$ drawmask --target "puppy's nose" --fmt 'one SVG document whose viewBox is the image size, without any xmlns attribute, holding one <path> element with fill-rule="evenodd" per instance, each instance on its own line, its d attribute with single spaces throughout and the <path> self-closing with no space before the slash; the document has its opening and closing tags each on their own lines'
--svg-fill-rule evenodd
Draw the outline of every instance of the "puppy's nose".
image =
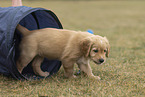
<svg viewBox="0 0 145 97">
<path fill-rule="evenodd" d="M 102 63 L 104 62 L 104 59 L 100 58 L 102 59 L 99 59 L 99 62 Z"/>
</svg>

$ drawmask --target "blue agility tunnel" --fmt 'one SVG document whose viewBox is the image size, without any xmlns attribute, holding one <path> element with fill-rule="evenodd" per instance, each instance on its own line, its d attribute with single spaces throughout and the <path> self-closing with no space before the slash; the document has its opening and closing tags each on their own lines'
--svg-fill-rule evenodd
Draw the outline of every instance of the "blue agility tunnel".
<svg viewBox="0 0 145 97">
<path fill-rule="evenodd" d="M 16 29 L 17 24 L 20 24 L 30 30 L 32 30 L 44 28 L 55 28 L 62 29 L 62 26 L 56 15 L 51 11 L 46 9 L 40 8 L 33 8 L 24 6 L 21 6 L 17 7 L 4 7 L 6 8 L 0 7 L 0 74 L 7 75 L 5 76 L 10 76 L 16 79 L 21 79 L 38 78 L 42 78 L 40 77 L 35 75 L 32 69 L 31 64 L 31 63 L 26 67 L 24 69 L 21 75 L 20 73 L 19 73 L 16 67 L 16 61 L 18 58 L 20 53 L 19 50 L 19 45 L 22 38 L 22 36 Z M 42 70 L 50 72 L 50 75 L 57 73 L 61 66 L 61 62 L 57 60 L 52 60 L 44 59 L 44 60 L 41 65 Z"/>
</svg>

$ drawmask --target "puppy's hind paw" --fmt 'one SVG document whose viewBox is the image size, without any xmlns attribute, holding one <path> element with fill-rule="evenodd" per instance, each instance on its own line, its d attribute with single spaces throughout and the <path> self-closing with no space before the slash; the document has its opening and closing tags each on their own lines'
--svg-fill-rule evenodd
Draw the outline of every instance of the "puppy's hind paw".
<svg viewBox="0 0 145 97">
<path fill-rule="evenodd" d="M 46 77 L 49 76 L 50 73 L 48 72 L 42 72 L 44 73 L 40 76 Z"/>
</svg>

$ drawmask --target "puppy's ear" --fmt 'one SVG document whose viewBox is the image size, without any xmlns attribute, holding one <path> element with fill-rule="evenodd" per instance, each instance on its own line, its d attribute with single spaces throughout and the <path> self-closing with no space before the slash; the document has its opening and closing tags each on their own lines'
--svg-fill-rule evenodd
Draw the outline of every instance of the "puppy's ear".
<svg viewBox="0 0 145 97">
<path fill-rule="evenodd" d="M 85 40 L 81 41 L 80 45 L 81 51 L 85 57 L 88 57 L 92 46 L 92 43 L 90 39 L 83 39 Z"/>
<path fill-rule="evenodd" d="M 107 47 L 106 57 L 109 57 L 110 49 L 110 44 L 109 47 Z"/>
<path fill-rule="evenodd" d="M 106 42 L 107 48 L 106 57 L 109 57 L 110 49 L 110 45 L 108 40 L 105 36 L 104 38 L 105 42 Z"/>
</svg>

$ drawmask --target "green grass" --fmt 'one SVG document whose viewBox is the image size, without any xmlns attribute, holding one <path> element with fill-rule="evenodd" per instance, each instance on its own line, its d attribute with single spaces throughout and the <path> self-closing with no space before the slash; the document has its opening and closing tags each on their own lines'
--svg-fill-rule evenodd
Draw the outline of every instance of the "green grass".
<svg viewBox="0 0 145 97">
<path fill-rule="evenodd" d="M 53 78 L 40 80 L 30 81 L 17 81 L 0 75 L 0 96 L 28 96 L 32 97 L 43 96 L 66 97 L 126 97 L 145 97 L 145 5 L 145 1 L 97 1 L 85 2 L 87 1 L 74 2 L 72 1 L 68 2 L 54 1 L 56 2 L 48 1 L 41 2 L 37 1 L 31 3 L 26 1 L 22 3 L 26 6 L 37 7 L 41 7 L 53 10 L 59 18 L 65 29 L 68 29 L 85 31 L 88 29 L 92 29 L 95 33 L 100 35 L 105 36 L 109 39 L 111 46 L 111 51 L 110 56 L 105 64 L 101 66 L 98 66 L 91 63 L 91 66 L 93 70 L 94 75 L 99 75 L 102 79 L 100 82 L 78 75 L 78 78 L 74 79 L 65 79 L 63 75 L 63 69 L 61 68 L 60 70 Z M 1 7 L 10 6 L 10 1 L 0 1 Z M 79 69 L 75 68 L 75 72 Z"/>
</svg>

